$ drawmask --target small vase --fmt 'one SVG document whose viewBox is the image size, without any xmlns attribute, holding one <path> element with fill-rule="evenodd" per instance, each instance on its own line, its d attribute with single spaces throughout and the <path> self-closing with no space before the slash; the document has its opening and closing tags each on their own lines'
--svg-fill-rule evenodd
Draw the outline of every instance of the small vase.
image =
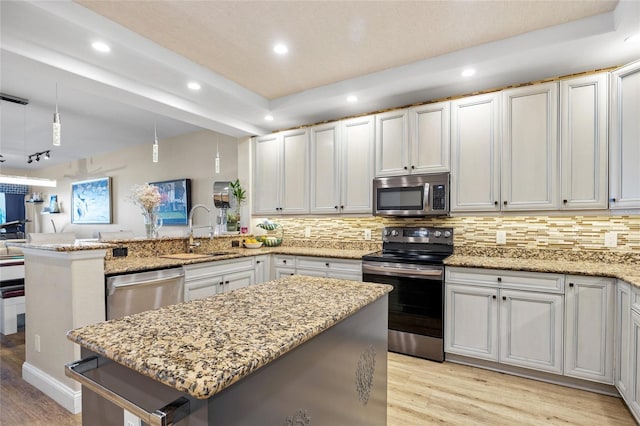
<svg viewBox="0 0 640 426">
<path fill-rule="evenodd" d="M 146 238 L 150 239 L 154 239 L 158 237 L 158 232 L 162 225 L 162 218 L 160 218 L 156 210 L 150 211 L 143 210 L 144 224 L 145 226 Z"/>
</svg>

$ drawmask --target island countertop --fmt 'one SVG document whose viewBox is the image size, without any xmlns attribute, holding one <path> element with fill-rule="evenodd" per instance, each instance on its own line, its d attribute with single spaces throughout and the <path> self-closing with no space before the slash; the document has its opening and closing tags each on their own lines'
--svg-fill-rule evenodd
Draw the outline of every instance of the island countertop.
<svg viewBox="0 0 640 426">
<path fill-rule="evenodd" d="M 392 290 L 392 286 L 334 279 L 299 276 L 292 276 L 283 279 L 243 288 L 235 291 L 87 326 L 69 331 L 66 338 L 96 353 L 151 378 L 199 399 L 208 398 L 324 331 Z"/>
</svg>

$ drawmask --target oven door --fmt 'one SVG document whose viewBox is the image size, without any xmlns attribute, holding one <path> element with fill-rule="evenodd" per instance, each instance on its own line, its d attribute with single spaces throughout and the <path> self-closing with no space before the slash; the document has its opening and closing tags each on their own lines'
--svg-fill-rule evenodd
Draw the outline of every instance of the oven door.
<svg viewBox="0 0 640 426">
<path fill-rule="evenodd" d="M 389 295 L 389 329 L 409 333 L 441 339 L 443 335 L 444 283 L 443 277 L 444 269 L 442 265 L 422 265 L 386 262 L 370 262 L 364 261 L 362 268 L 364 281 L 393 285 L 394 289 Z"/>
</svg>

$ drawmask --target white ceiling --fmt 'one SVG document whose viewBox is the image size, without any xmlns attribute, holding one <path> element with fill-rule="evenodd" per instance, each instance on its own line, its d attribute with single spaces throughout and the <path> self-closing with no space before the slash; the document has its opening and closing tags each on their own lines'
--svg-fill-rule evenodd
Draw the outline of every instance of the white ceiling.
<svg viewBox="0 0 640 426">
<path fill-rule="evenodd" d="M 449 96 L 626 63 L 640 57 L 640 44 L 623 43 L 624 38 L 640 30 L 640 1 L 397 1 L 375 2 L 254 1 L 240 2 L 204 1 L 83 1 L 76 3 L 69 1 L 0 1 L 0 92 L 30 99 L 28 107 L 0 102 L 0 152 L 7 160 L 1 167 L 38 168 L 52 163 L 26 164 L 26 155 L 51 148 L 53 162 L 65 162 L 138 143 L 152 143 L 154 121 L 160 140 L 202 128 L 238 137 L 256 134 Z M 60 147 L 51 147 L 51 125 L 57 81 L 64 144 Z M 285 58 L 274 55 L 270 49 L 275 41 L 287 42 L 291 50 Z M 89 44 L 98 38 L 111 44 L 111 54 L 97 54 Z M 476 76 L 464 80 L 459 74 L 467 65 L 477 69 Z M 203 85 L 200 92 L 190 92 L 185 84 L 193 79 Z M 358 95 L 358 103 L 346 104 L 348 94 Z M 276 118 L 271 123 L 263 120 L 268 113 Z"/>
</svg>

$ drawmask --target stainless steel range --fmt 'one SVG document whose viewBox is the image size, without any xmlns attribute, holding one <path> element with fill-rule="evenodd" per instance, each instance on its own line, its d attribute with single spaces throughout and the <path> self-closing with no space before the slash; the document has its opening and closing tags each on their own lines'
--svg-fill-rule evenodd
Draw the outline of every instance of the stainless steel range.
<svg viewBox="0 0 640 426">
<path fill-rule="evenodd" d="M 383 230 L 383 246 L 382 251 L 363 256 L 363 281 L 391 284 L 395 289 L 389 294 L 389 350 L 441 362 L 444 358 L 444 344 L 443 340 L 444 320 L 444 260 L 453 253 L 453 228 L 412 227 L 388 227 Z"/>
</svg>

